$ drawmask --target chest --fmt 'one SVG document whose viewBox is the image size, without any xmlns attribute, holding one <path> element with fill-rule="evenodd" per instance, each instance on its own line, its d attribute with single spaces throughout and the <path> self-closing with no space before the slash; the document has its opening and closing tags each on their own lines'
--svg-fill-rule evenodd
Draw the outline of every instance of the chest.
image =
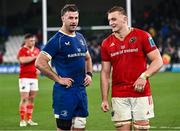
<svg viewBox="0 0 180 131">
<path fill-rule="evenodd" d="M 84 56 L 87 50 L 85 41 L 83 39 L 79 38 L 74 37 L 76 38 L 63 39 L 61 40 L 60 45 L 60 52 L 59 52 L 61 56 L 68 57 L 75 57 Z"/>
<path fill-rule="evenodd" d="M 39 52 L 39 51 L 35 49 L 31 50 L 26 49 L 24 52 L 25 55 L 28 56 L 37 56 Z"/>
<path fill-rule="evenodd" d="M 138 56 L 144 55 L 143 54 L 143 44 L 141 39 L 135 36 L 131 36 L 133 37 L 130 37 L 122 41 L 119 40 L 114 38 L 114 40 L 113 38 L 109 44 L 109 54 L 112 59 L 114 58 L 121 57 L 121 58 L 124 57 L 128 57 L 133 55 Z"/>
</svg>

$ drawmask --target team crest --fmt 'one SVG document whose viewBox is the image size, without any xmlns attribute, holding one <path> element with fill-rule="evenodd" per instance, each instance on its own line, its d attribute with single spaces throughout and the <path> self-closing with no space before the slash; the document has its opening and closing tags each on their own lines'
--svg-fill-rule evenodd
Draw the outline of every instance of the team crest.
<svg viewBox="0 0 180 131">
<path fill-rule="evenodd" d="M 81 45 L 85 46 L 85 44 L 83 40 L 81 38 L 80 41 Z"/>
<path fill-rule="evenodd" d="M 136 37 L 132 37 L 129 41 L 129 43 L 134 43 L 136 41 Z"/>
</svg>

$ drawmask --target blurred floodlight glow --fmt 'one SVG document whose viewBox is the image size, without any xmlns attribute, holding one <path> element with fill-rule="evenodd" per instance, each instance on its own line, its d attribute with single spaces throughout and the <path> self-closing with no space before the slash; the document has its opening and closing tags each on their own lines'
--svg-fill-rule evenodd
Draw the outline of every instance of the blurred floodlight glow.
<svg viewBox="0 0 180 131">
<path fill-rule="evenodd" d="M 32 0 L 33 3 L 36 3 L 40 0 Z"/>
</svg>

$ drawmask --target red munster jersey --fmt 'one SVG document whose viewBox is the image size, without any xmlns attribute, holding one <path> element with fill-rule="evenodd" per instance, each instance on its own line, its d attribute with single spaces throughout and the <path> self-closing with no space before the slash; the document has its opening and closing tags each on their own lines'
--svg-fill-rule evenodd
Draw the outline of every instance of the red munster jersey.
<svg viewBox="0 0 180 131">
<path fill-rule="evenodd" d="M 35 60 L 29 63 L 20 63 L 20 73 L 19 77 L 22 78 L 37 78 L 37 76 L 35 64 Z M 32 51 L 25 47 L 23 47 L 19 50 L 18 55 L 17 57 L 20 58 L 18 57 L 29 56 L 37 56 L 39 54 L 40 50 L 38 48 L 34 47 L 34 49 Z"/>
<path fill-rule="evenodd" d="M 146 55 L 157 48 L 151 36 L 146 32 L 142 30 L 135 28 L 133 28 L 131 32 L 127 35 L 123 41 L 119 39 L 113 34 L 109 35 L 102 43 L 101 48 L 101 53 L 102 61 L 107 61 L 111 62 L 112 68 L 112 97 L 140 97 L 152 95 L 151 94 L 149 80 L 148 82 L 148 79 L 145 87 L 144 92 L 136 92 L 134 89 L 133 85 L 134 83 L 141 74 L 142 73 L 146 70 L 147 66 L 147 59 Z"/>
</svg>

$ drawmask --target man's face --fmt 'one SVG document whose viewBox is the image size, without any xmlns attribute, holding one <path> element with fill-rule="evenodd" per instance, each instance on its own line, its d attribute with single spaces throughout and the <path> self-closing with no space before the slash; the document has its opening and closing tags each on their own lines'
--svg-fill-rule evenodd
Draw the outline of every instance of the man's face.
<svg viewBox="0 0 180 131">
<path fill-rule="evenodd" d="M 36 38 L 35 37 L 31 37 L 25 40 L 25 42 L 26 46 L 30 47 L 30 48 L 34 46 L 35 46 L 36 40 Z"/>
<path fill-rule="evenodd" d="M 70 32 L 74 32 L 76 29 L 78 25 L 79 19 L 79 13 L 77 12 L 72 12 L 68 11 L 70 12 L 66 12 L 62 17 L 63 26 L 65 26 L 66 30 Z"/>
<path fill-rule="evenodd" d="M 123 26 L 126 25 L 127 25 L 127 16 L 124 15 L 117 11 L 111 13 L 109 13 L 108 16 L 109 25 L 112 27 L 112 31 L 115 32 L 120 32 L 118 31 L 122 30 Z"/>
</svg>

